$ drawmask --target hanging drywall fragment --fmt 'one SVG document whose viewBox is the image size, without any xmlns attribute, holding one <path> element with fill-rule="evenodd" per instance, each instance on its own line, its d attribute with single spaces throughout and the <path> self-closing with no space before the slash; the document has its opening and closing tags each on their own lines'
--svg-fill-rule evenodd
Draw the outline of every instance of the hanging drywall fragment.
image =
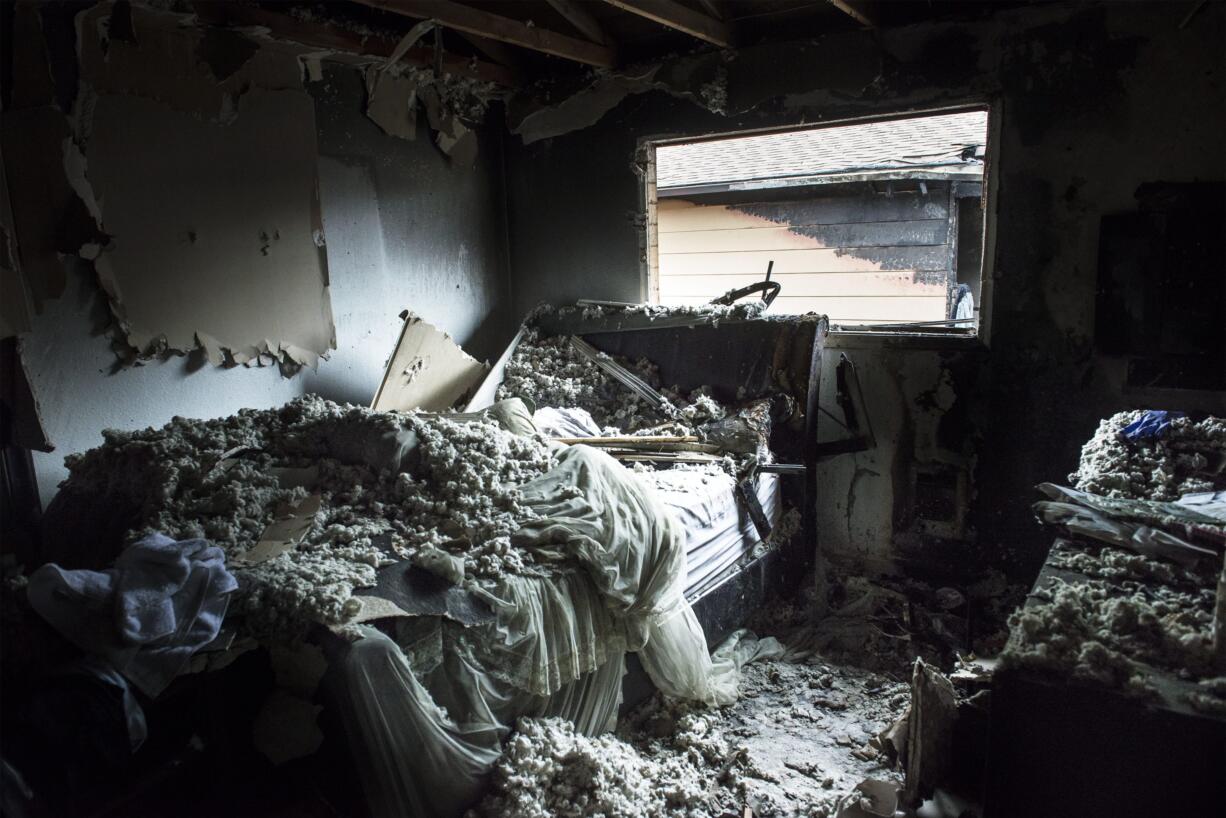
<svg viewBox="0 0 1226 818">
<path fill-rule="evenodd" d="M 443 411 L 449 409 L 459 400 L 475 389 L 489 369 L 489 364 L 480 362 L 465 352 L 446 334 L 414 314 L 406 311 L 403 329 L 372 404 L 372 409 L 388 411 L 395 410 L 423 409 L 429 411 Z"/>
<path fill-rule="evenodd" d="M 411 140 L 415 140 L 417 115 L 417 85 L 413 80 L 393 75 L 372 67 L 366 70 L 367 116 L 389 135 Z"/>
<path fill-rule="evenodd" d="M 477 134 L 459 123 L 458 119 L 454 119 L 450 131 L 439 131 L 436 138 L 436 143 L 439 147 L 450 159 L 452 164 L 457 167 L 472 167 L 475 161 L 478 149 Z"/>
<path fill-rule="evenodd" d="M 652 66 L 633 75 L 601 75 L 588 87 L 554 105 L 529 107 L 521 101 L 508 107 L 508 118 L 511 132 L 521 136 L 524 144 L 582 129 L 594 124 L 628 96 L 660 88 L 655 78 L 660 66 Z"/>
<path fill-rule="evenodd" d="M 323 80 L 323 69 L 322 60 L 331 56 L 336 52 L 326 51 L 318 51 L 300 55 L 298 59 L 302 67 L 302 72 L 305 83 L 319 82 Z"/>
<path fill-rule="evenodd" d="M 237 119 L 228 126 L 202 120 L 147 99 L 108 94 L 97 97 L 92 135 L 86 147 L 89 175 L 110 242 L 96 263 L 100 281 L 110 297 L 112 310 L 131 347 L 146 355 L 155 336 L 164 335 L 169 350 L 189 351 L 206 335 L 241 364 L 308 366 L 335 345 L 325 250 L 317 244 L 322 230 L 317 189 L 314 107 L 304 92 L 252 89 L 240 98 Z"/>
<path fill-rule="evenodd" d="M 101 213 L 92 188 L 87 177 L 87 160 L 77 143 L 70 137 L 66 137 L 62 142 L 62 148 L 64 171 L 69 185 L 84 205 L 98 226 L 102 223 Z"/>
<path fill-rule="evenodd" d="M 225 364 L 225 353 L 220 344 L 216 339 L 206 333 L 196 332 L 196 338 L 197 344 L 202 348 L 207 359 L 212 366 L 221 366 Z"/>
</svg>

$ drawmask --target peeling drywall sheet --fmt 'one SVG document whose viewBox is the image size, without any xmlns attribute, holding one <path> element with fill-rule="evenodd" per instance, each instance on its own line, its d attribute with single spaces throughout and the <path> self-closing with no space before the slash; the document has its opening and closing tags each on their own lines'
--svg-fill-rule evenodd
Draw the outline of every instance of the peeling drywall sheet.
<svg viewBox="0 0 1226 818">
<path fill-rule="evenodd" d="M 95 261 L 99 278 L 129 344 L 142 356 L 203 347 L 210 361 L 216 363 L 228 352 L 234 364 L 312 365 L 335 344 L 316 180 L 316 152 L 313 102 L 304 92 L 252 89 L 243 94 L 230 124 L 205 121 L 141 97 L 100 94 L 94 108 L 86 174 L 110 241 Z"/>
<path fill-rule="evenodd" d="M 512 133 L 520 136 L 525 144 L 560 135 L 593 125 L 628 96 L 660 87 L 655 78 L 660 66 L 653 66 L 645 72 L 630 76 L 618 74 L 602 76 L 588 88 L 565 99 L 558 104 L 509 115 Z"/>
<path fill-rule="evenodd" d="M 372 404 L 373 409 L 385 411 L 419 409 L 430 411 L 443 411 L 451 408 L 456 402 L 476 388 L 489 370 L 489 364 L 478 361 L 463 350 L 446 334 L 411 312 L 406 312 L 403 330 Z"/>
<path fill-rule="evenodd" d="M 366 70 L 365 76 L 367 95 L 367 116 L 389 135 L 411 140 L 416 138 L 417 109 L 416 104 L 417 83 L 410 79 L 394 75 L 372 66 Z"/>
</svg>

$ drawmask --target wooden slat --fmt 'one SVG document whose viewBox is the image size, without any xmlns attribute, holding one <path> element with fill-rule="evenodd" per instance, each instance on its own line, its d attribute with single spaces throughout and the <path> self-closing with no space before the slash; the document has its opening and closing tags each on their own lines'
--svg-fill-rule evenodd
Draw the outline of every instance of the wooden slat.
<svg viewBox="0 0 1226 818">
<path fill-rule="evenodd" d="M 774 274 L 897 271 L 942 271 L 948 269 L 948 258 L 944 246 L 930 247 L 894 247 L 864 248 L 846 251 L 835 249 L 819 249 L 700 253 L 661 255 L 659 259 L 661 277 L 672 275 L 727 275 L 765 273 L 769 262 L 774 261 Z"/>
<path fill-rule="evenodd" d="M 446 0 L 355 0 L 363 4 L 397 14 L 423 19 L 432 19 L 446 27 L 586 64 L 602 67 L 614 67 L 616 59 L 612 48 L 525 24 L 519 21 Z"/>
<path fill-rule="evenodd" d="M 771 277 L 781 285 L 781 296 L 798 297 L 878 296 L 915 296 L 946 297 L 945 281 L 927 283 L 916 281 L 914 272 L 879 273 L 785 274 Z M 722 275 L 662 276 L 660 282 L 660 295 L 662 299 L 687 296 L 712 298 L 734 288 L 743 287 L 761 280 L 762 275 Z"/>
<path fill-rule="evenodd" d="M 605 0 L 611 5 L 721 47 L 730 47 L 733 43 L 732 28 L 728 24 L 672 0 Z"/>
<path fill-rule="evenodd" d="M 944 315 L 946 300 L 943 294 L 936 297 L 795 297 L 779 296 L 770 309 L 771 313 L 790 314 L 813 312 L 829 316 L 832 322 L 895 322 L 940 320 L 948 316 Z M 709 299 L 698 297 L 676 297 L 669 299 L 661 299 L 661 303 L 668 305 L 699 305 L 707 303 Z"/>
<path fill-rule="evenodd" d="M 870 199 L 833 197 L 803 201 L 773 202 L 732 206 L 698 206 L 682 200 L 666 199 L 660 201 L 658 209 L 659 228 L 661 233 L 720 228 L 772 228 L 783 226 L 849 224 L 876 222 L 949 219 L 947 185 L 932 183 L 929 197 L 917 195 L 878 196 Z"/>
<path fill-rule="evenodd" d="M 362 56 L 388 58 L 397 45 L 397 39 L 375 35 L 361 35 L 326 21 L 302 21 L 285 14 L 246 4 L 213 1 L 193 3 L 193 10 L 199 20 L 209 24 L 228 27 L 259 26 L 266 29 L 269 37 L 316 48 Z M 444 53 L 442 66 L 445 72 L 511 87 L 519 86 L 520 76 L 511 69 L 483 61 Z M 409 50 L 402 58 L 402 62 L 421 67 L 430 67 L 434 61 L 433 48 L 416 47 Z"/>
<path fill-rule="evenodd" d="M 591 41 L 610 46 L 611 41 L 600 24 L 578 0 L 548 0 L 549 4 L 575 28 Z"/>
<path fill-rule="evenodd" d="M 901 246 L 934 246 L 947 244 L 948 221 L 932 219 L 900 222 L 873 222 L 857 224 L 759 228 L 755 227 L 746 228 L 676 231 L 662 234 L 659 239 L 659 253 L 664 254 L 703 252 L 736 252 L 748 250 L 777 250 Z"/>
</svg>

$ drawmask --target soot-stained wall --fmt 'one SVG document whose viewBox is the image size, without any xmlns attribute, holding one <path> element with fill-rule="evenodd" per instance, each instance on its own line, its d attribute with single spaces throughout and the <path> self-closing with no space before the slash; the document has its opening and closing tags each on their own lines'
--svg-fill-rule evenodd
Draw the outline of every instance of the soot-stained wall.
<svg viewBox="0 0 1226 818">
<path fill-rule="evenodd" d="M 478 357 L 496 357 L 514 329 L 514 318 L 506 310 L 509 286 L 502 186 L 500 125 L 480 129 L 480 148 L 473 166 L 455 165 L 432 144 L 424 121 L 415 142 L 385 135 L 364 113 L 364 92 L 359 72 L 348 66 L 327 67 L 321 80 L 303 85 L 313 98 L 319 150 L 318 171 L 337 348 L 317 368 L 286 377 L 275 367 L 215 367 L 199 351 L 150 360 L 135 366 L 116 366 L 106 300 L 88 263 L 66 256 L 68 286 L 62 298 L 48 300 L 19 343 L 53 453 L 35 453 L 35 470 L 44 506 L 66 474 L 62 458 L 100 444 L 104 428 L 133 429 L 163 424 L 175 416 L 217 418 L 247 407 L 271 407 L 310 391 L 335 400 L 369 404 L 400 332 L 400 310 L 411 309 L 447 332 Z"/>
<path fill-rule="evenodd" d="M 564 112 L 545 112 L 521 129 L 535 141 L 508 140 L 507 159 L 512 288 L 519 313 L 540 300 L 640 299 L 641 182 L 632 165 L 640 139 L 758 128 L 986 101 L 998 119 L 995 232 L 991 253 L 990 346 L 899 342 L 834 336 L 824 375 L 823 402 L 833 408 L 832 364 L 844 349 L 859 365 L 879 447 L 830 461 L 822 470 L 821 547 L 833 557 L 882 568 L 997 562 L 1027 568 L 1041 560 L 1047 540 L 1029 512 L 1036 482 L 1065 480 L 1099 418 L 1127 407 L 1148 406 L 1222 408 L 1222 395 L 1125 389 L 1124 361 L 1095 354 L 1092 345 L 1099 216 L 1135 208 L 1134 191 L 1144 181 L 1222 180 L 1226 174 L 1226 112 L 1221 45 L 1226 39 L 1226 7 L 1210 3 L 1181 28 L 1187 8 L 1175 3 L 1020 7 L 979 19 L 835 35 L 813 41 L 677 59 L 661 68 L 651 83 L 623 83 L 628 93 L 592 126 L 582 127 L 600 114 L 575 97 Z M 608 85 L 588 98 L 595 109 L 609 107 Z M 720 101 L 726 89 L 725 114 L 710 113 L 695 102 Z M 942 498 L 961 504 L 951 516 Z M 823 437 L 839 432 L 827 423 Z"/>
</svg>

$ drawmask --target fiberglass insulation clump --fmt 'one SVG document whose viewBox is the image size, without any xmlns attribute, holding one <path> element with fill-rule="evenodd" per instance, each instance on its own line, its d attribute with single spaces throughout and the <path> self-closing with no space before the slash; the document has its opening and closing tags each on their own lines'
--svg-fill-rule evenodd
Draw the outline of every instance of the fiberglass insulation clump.
<svg viewBox="0 0 1226 818">
<path fill-rule="evenodd" d="M 1226 487 L 1226 474 L 1219 470 L 1226 459 L 1226 420 L 1211 416 L 1197 423 L 1185 417 L 1171 418 L 1169 427 L 1154 439 L 1128 442 L 1119 435 L 1123 429 L 1146 415 L 1144 411 L 1121 412 L 1102 421 L 1094 435 L 1083 447 L 1078 470 L 1068 476 L 1075 488 L 1107 497 L 1156 500 L 1175 500 L 1184 494 L 1208 491 Z"/>
<path fill-rule="evenodd" d="M 235 603 L 253 633 L 265 636 L 300 632 L 308 623 L 341 624 L 358 612 L 353 590 L 374 585 L 376 568 L 433 547 L 461 557 L 467 575 L 478 578 L 530 571 L 523 552 L 510 546 L 510 535 L 535 514 L 519 502 L 517 487 L 550 469 L 555 461 L 547 445 L 534 438 L 512 434 L 490 419 L 451 420 L 426 414 L 377 412 L 308 396 L 271 410 L 242 410 L 236 415 L 211 421 L 176 418 L 162 428 L 128 432 L 107 430 L 101 447 L 67 459 L 70 474 L 64 488 L 107 497 L 136 511 L 124 545 L 154 529 L 177 539 L 203 537 L 223 548 L 241 584 Z M 322 504 L 300 546 L 262 563 L 243 567 L 242 560 L 282 508 L 300 503 L 311 490 L 320 493 Z"/>
<path fill-rule="evenodd" d="M 536 328 L 529 328 L 506 366 L 504 380 L 498 391 L 498 398 L 520 397 L 529 399 L 538 407 L 577 408 L 586 410 L 607 435 L 626 433 L 676 435 L 693 434 L 698 425 L 724 418 L 728 411 L 701 388 L 687 395 L 661 387 L 657 367 L 646 359 L 619 362 L 670 400 L 677 410 L 676 418 L 665 417 L 642 398 L 614 379 L 576 350 L 566 336 L 543 336 Z"/>
</svg>

